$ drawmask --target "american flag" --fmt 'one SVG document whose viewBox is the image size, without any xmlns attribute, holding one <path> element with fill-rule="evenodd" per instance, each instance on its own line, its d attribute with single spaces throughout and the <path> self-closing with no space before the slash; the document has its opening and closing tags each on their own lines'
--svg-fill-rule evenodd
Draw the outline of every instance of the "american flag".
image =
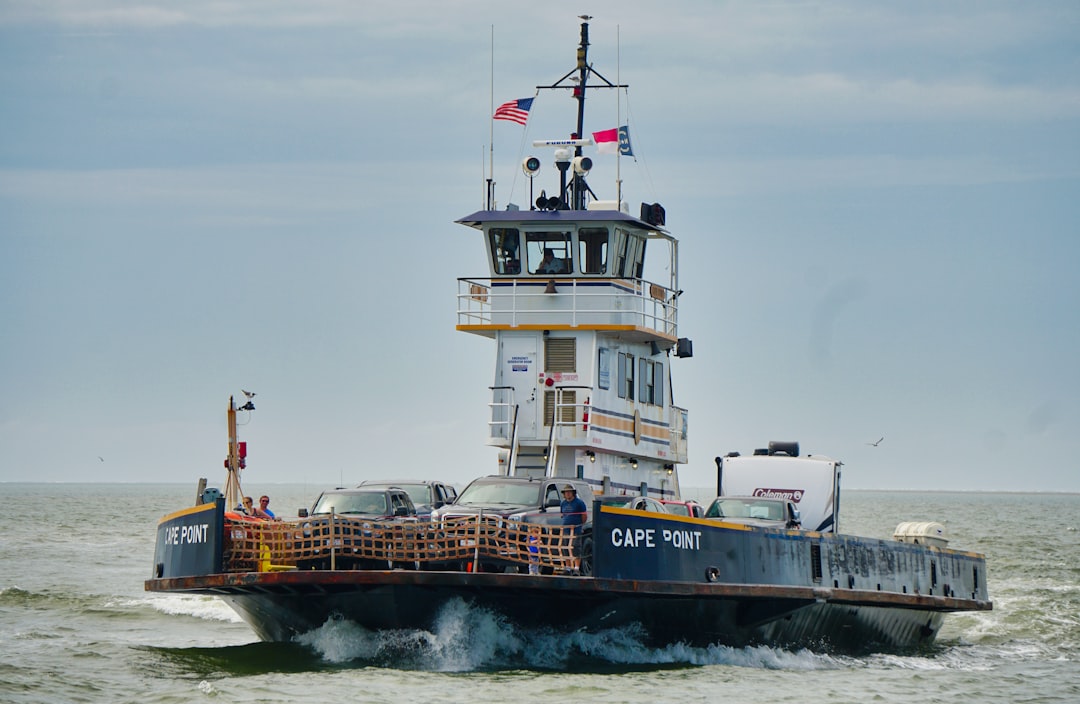
<svg viewBox="0 0 1080 704">
<path fill-rule="evenodd" d="M 512 121 L 522 125 L 526 124 L 528 117 L 528 113 L 535 98 L 526 98 L 509 101 L 499 106 L 494 113 L 493 119 Z"/>
</svg>

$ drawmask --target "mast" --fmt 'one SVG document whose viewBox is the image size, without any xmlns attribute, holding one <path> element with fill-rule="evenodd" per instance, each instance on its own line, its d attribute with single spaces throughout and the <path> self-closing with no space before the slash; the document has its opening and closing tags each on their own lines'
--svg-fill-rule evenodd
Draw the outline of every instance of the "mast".
<svg viewBox="0 0 1080 704">
<path fill-rule="evenodd" d="M 553 84 L 536 86 L 538 90 L 571 89 L 573 98 L 577 101 L 577 113 L 576 130 L 570 139 L 584 141 L 584 113 L 587 88 L 625 88 L 625 85 L 613 83 L 596 71 L 588 62 L 589 35 L 588 30 L 591 16 L 580 15 L 582 21 L 579 46 L 576 51 L 576 66 Z M 564 207 L 574 210 L 585 210 L 586 193 L 592 193 L 583 174 L 575 170 L 568 186 L 563 180 L 560 184 L 560 200 L 570 196 Z M 574 147 L 574 158 L 589 158 L 582 155 L 582 144 L 576 143 Z M 601 83 L 587 84 L 591 77 L 598 79 Z M 569 163 L 565 166 L 569 171 Z"/>
<path fill-rule="evenodd" d="M 589 71 L 587 57 L 589 43 L 588 38 L 588 19 L 592 18 L 586 15 L 582 15 L 580 42 L 577 52 L 578 85 L 574 91 L 578 106 L 575 138 L 583 138 L 585 100 L 586 96 L 587 80 Z M 585 193 L 588 188 L 584 180 L 584 176 L 575 172 L 572 187 L 572 209 L 582 211 L 585 207 Z M 574 157 L 582 157 L 582 145 L 578 144 L 575 148 Z"/>
<path fill-rule="evenodd" d="M 246 403 L 237 409 L 233 396 L 230 396 L 227 413 L 228 443 L 227 457 L 224 464 L 227 471 L 224 494 L 227 508 L 232 509 L 241 504 L 242 492 L 240 481 L 240 472 L 246 467 L 247 443 L 238 441 L 237 420 L 236 415 L 238 410 L 251 411 L 256 409 L 251 399 L 256 394 L 242 390 L 247 398 Z"/>
<path fill-rule="evenodd" d="M 226 507 L 230 509 L 239 505 L 241 500 L 241 490 L 239 476 L 241 465 L 238 439 L 237 436 L 236 409 L 234 398 L 230 396 L 227 414 L 228 436 L 228 452 L 226 462 L 227 475 L 225 485 Z"/>
</svg>

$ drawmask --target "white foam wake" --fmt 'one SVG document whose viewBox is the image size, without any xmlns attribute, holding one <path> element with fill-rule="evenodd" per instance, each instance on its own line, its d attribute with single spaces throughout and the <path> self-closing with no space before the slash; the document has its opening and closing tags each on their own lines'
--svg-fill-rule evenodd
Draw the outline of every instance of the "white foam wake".
<svg viewBox="0 0 1080 704">
<path fill-rule="evenodd" d="M 518 629 L 495 613 L 455 600 L 444 607 L 431 630 L 370 631 L 344 619 L 330 619 L 319 628 L 297 638 L 298 642 L 311 648 L 332 664 L 359 661 L 377 665 L 391 665 L 397 668 L 454 672 L 521 667 L 556 670 L 575 669 L 584 661 L 602 665 L 701 665 L 724 664 L 763 669 L 805 670 L 831 669 L 843 666 L 837 658 L 804 650 L 790 651 L 766 647 L 733 648 L 722 646 L 696 647 L 678 644 L 658 648 L 645 645 L 642 629 L 635 627 L 616 628 L 596 633 L 558 633 L 545 629 Z"/>
</svg>

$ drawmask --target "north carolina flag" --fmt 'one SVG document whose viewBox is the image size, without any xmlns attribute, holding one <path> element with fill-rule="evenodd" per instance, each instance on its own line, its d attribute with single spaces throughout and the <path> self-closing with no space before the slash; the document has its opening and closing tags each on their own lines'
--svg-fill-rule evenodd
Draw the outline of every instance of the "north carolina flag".
<svg viewBox="0 0 1080 704">
<path fill-rule="evenodd" d="M 597 147 L 598 153 L 603 154 L 616 154 L 619 150 L 619 141 L 618 130 L 615 128 L 592 133 L 593 139 Z"/>
<path fill-rule="evenodd" d="M 620 154 L 626 156 L 633 156 L 628 130 L 628 126 L 621 127 L 592 133 L 593 139 L 597 146 L 598 153 L 605 154 Z"/>
<path fill-rule="evenodd" d="M 527 124 L 528 114 L 534 99 L 534 98 L 527 98 L 509 101 L 497 107 L 492 119 L 511 121 L 523 125 Z"/>
</svg>

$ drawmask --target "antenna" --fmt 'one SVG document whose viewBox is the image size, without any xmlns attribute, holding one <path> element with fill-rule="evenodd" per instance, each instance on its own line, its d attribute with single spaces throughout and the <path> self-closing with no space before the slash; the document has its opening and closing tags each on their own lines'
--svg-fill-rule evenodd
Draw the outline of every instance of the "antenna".
<svg viewBox="0 0 1080 704">
<path fill-rule="evenodd" d="M 617 104 L 617 110 L 616 133 L 617 140 L 616 161 L 616 203 L 621 207 L 622 200 L 621 189 L 622 184 L 620 167 L 622 150 L 621 145 L 621 92 L 616 88 Z M 617 58 L 616 63 L 617 67 L 616 84 L 621 83 L 621 44 L 620 25 L 617 25 L 616 30 L 617 37 L 616 46 Z"/>
<path fill-rule="evenodd" d="M 494 189 L 495 183 L 493 179 L 493 146 L 494 106 L 494 26 L 492 23 L 491 31 L 490 72 L 489 123 L 489 163 L 488 176 L 486 180 L 487 185 L 485 209 L 491 211 L 494 207 Z"/>
</svg>

